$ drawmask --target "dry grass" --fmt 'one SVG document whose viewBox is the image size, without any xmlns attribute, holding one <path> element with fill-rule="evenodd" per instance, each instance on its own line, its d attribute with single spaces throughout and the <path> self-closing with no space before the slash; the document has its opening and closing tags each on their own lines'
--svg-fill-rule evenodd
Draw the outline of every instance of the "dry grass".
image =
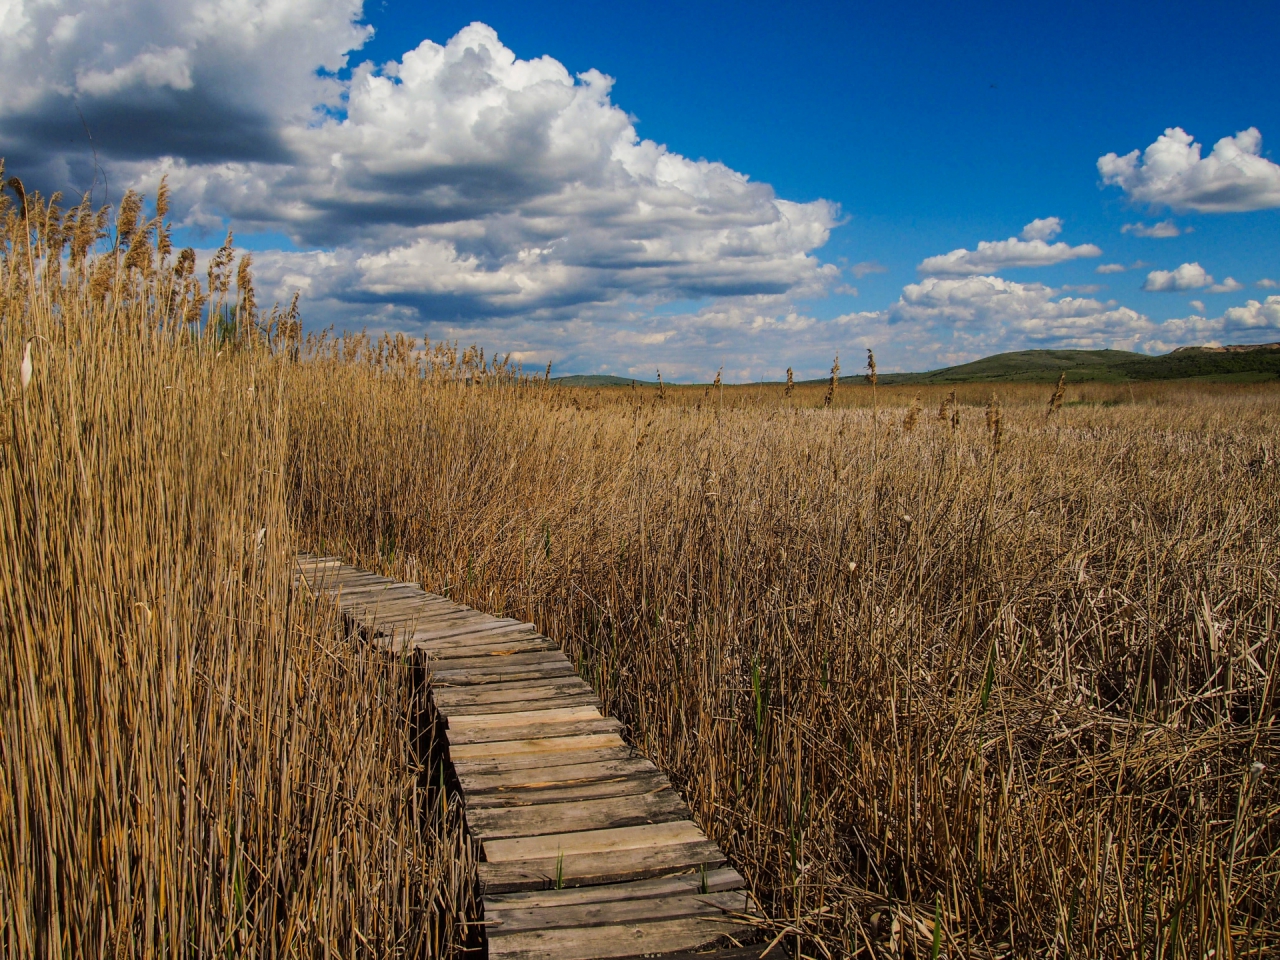
<svg viewBox="0 0 1280 960">
<path fill-rule="evenodd" d="M 880 387 L 876 412 L 868 392 L 841 385 L 825 411 L 826 387 L 774 387 L 570 390 L 461 370 L 438 352 L 428 374 L 359 339 L 312 348 L 316 358 L 291 372 L 289 494 L 300 540 L 415 580 L 491 612 L 528 617 L 559 639 L 641 746 L 683 787 L 699 819 L 748 877 L 782 929 L 801 932 L 806 955 L 1252 956 L 1280 948 L 1280 790 L 1276 790 L 1280 485 L 1275 453 L 1280 393 L 1270 387 L 1068 387 L 1063 409 L 1047 414 L 1052 387 L 1000 388 L 998 447 L 983 416 L 991 386 L 961 389 L 956 404 L 943 391 Z M 910 432 L 902 427 L 919 392 L 922 408 Z"/>
<path fill-rule="evenodd" d="M 1062 409 L 1048 414 L 1049 388 L 1004 387 L 985 418 L 992 388 L 870 388 L 829 385 L 568 390 L 511 375 L 499 362 L 445 348 L 424 357 L 408 341 L 299 340 L 292 311 L 261 314 L 229 246 L 203 288 L 138 203 L 123 203 L 110 254 L 90 255 L 103 219 L 84 207 L 68 222 L 31 198 L 5 210 L 0 341 L 5 433 L 0 459 L 0 625 L 0 950 L 11 956 L 117 955 L 432 956 L 457 950 L 474 871 L 456 812 L 430 793 L 410 737 L 420 711 L 411 667 L 372 654 L 290 582 L 293 546 L 337 552 L 491 611 L 527 616 L 560 640 L 640 746 L 670 773 L 772 912 L 774 930 L 808 956 L 1258 956 L 1280 949 L 1280 736 L 1276 729 L 1280 394 L 1272 387 L 1067 387 Z"/>
<path fill-rule="evenodd" d="M 469 847 L 460 834 L 459 818 L 430 795 L 406 730 L 419 711 L 409 668 L 380 657 L 347 636 L 331 609 L 295 592 L 283 476 L 286 448 L 282 363 L 251 335 L 220 343 L 189 331 L 184 318 L 198 312 L 200 295 L 183 260 L 169 261 L 160 224 L 139 224 L 136 204 L 123 203 L 117 249 L 97 257 L 59 256 L 64 243 L 98 231 L 98 213 L 83 208 L 67 223 L 36 196 L 0 208 L 6 227 L 0 264 L 0 387 L 3 391 L 0 440 L 0 953 L 7 957 L 206 956 L 437 956 L 452 949 L 470 889 Z"/>
</svg>

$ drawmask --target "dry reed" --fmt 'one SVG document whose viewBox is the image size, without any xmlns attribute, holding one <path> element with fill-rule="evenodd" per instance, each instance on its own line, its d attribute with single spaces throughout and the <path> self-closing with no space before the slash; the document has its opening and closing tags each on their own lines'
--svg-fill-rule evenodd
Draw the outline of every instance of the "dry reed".
<svg viewBox="0 0 1280 960">
<path fill-rule="evenodd" d="M 330 606 L 297 591 L 283 484 L 286 459 L 285 362 L 259 333 L 248 258 L 240 260 L 236 307 L 202 329 L 187 322 L 205 303 L 188 250 L 173 261 L 162 216 L 145 217 L 141 198 L 127 194 L 106 237 L 107 214 L 82 204 L 65 214 L 56 203 L 14 188 L 17 201 L 0 200 L 0 388 L 3 392 L 0 481 L 0 954 L 9 957 L 301 956 L 435 957 L 456 949 L 471 890 L 471 858 L 457 811 L 435 801 L 410 732 L 422 695 L 411 665 L 391 661 L 348 634 Z M 209 271 L 215 310 L 230 293 L 228 252 Z"/>
<path fill-rule="evenodd" d="M 378 361 L 379 344 L 357 338 L 312 346 L 311 360 L 291 370 L 289 492 L 298 537 L 493 612 L 532 619 L 559 640 L 639 746 L 676 779 L 702 823 L 754 885 L 776 926 L 808 955 L 1095 956 L 1258 956 L 1280 947 L 1280 793 L 1277 789 L 1277 543 L 1280 495 L 1273 440 L 1280 422 L 1275 387 L 1069 387 L 1051 430 L 1044 421 L 1045 387 L 981 387 L 927 388 L 792 386 L 723 387 L 723 401 L 706 407 L 704 388 L 593 390 L 564 389 L 510 375 L 477 385 L 439 346 L 397 367 Z M 876 428 L 881 408 L 905 410 L 915 394 L 942 400 L 939 422 Z M 988 406 L 989 423 L 963 412 Z"/>
</svg>

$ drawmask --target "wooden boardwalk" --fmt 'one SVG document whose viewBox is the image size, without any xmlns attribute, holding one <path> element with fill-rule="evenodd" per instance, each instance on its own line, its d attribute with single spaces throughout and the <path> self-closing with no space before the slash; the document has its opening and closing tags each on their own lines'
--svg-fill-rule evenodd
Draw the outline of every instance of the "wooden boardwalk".
<svg viewBox="0 0 1280 960">
<path fill-rule="evenodd" d="M 396 652 L 413 651 L 425 659 L 434 705 L 446 728 L 447 752 L 464 798 L 467 827 L 483 851 L 478 868 L 490 958 L 584 960 L 686 953 L 717 942 L 747 937 L 751 929 L 733 920 L 753 911 L 744 881 L 690 817 L 689 810 L 662 773 L 620 738 L 618 721 L 602 714 L 592 688 L 580 679 L 559 647 L 528 623 L 489 616 L 411 585 L 365 572 L 332 558 L 300 557 L 299 576 L 313 592 L 334 595 L 342 612 L 370 638 Z"/>
</svg>

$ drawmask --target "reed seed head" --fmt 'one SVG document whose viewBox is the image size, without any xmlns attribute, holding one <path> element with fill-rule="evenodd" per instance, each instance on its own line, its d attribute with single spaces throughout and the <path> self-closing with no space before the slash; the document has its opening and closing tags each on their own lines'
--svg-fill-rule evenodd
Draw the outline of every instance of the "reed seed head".
<svg viewBox="0 0 1280 960">
<path fill-rule="evenodd" d="M 21 385 L 24 390 L 28 388 L 31 382 L 33 373 L 32 342 L 32 338 L 29 338 L 26 342 L 22 359 L 20 365 L 20 379 Z"/>
</svg>

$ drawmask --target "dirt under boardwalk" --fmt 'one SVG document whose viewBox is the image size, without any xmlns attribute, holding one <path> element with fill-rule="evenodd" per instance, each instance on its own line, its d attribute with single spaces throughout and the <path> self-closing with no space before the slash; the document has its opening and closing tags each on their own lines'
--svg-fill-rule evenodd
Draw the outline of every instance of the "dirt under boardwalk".
<svg viewBox="0 0 1280 960">
<path fill-rule="evenodd" d="M 620 739 L 618 721 L 602 714 L 592 688 L 579 678 L 559 647 L 527 623 L 485 615 L 409 584 L 374 575 L 326 557 L 300 557 L 299 576 L 311 590 L 335 595 L 340 609 L 372 639 L 398 651 L 414 651 L 427 659 L 435 708 L 445 724 L 449 758 L 464 796 L 467 826 L 484 851 L 479 870 L 489 957 L 507 959 L 588 960 L 682 953 L 748 936 L 750 929 L 733 919 L 754 912 L 744 881 L 692 820 L 687 806 L 659 770 Z"/>
</svg>

